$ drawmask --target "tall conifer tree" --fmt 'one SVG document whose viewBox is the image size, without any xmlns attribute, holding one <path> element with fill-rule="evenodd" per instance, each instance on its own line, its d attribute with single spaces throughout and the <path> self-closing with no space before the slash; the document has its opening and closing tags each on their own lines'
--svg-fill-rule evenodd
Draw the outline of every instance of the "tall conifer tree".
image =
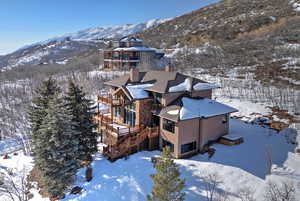
<svg viewBox="0 0 300 201">
<path fill-rule="evenodd" d="M 72 129 L 78 126 L 71 120 L 71 116 L 67 112 L 60 94 L 61 91 L 57 85 L 56 81 L 50 77 L 47 81 L 42 82 L 41 86 L 36 91 L 36 95 L 33 99 L 32 104 L 29 109 L 29 118 L 31 129 L 31 139 L 33 148 L 35 167 L 38 168 L 42 176 L 43 185 L 48 192 L 53 197 L 58 197 L 62 195 L 67 186 L 70 185 L 78 167 L 77 155 L 79 148 L 79 142 L 78 138 L 74 138 L 72 137 L 78 135 L 76 129 Z"/>
<path fill-rule="evenodd" d="M 163 150 L 162 154 L 162 158 L 158 160 L 155 166 L 157 173 L 153 175 L 151 175 L 151 177 L 154 183 L 154 185 L 152 189 L 152 196 L 147 195 L 148 201 L 183 201 L 186 193 L 182 192 L 182 191 L 184 187 L 185 180 L 184 179 L 180 179 L 180 173 L 178 167 L 172 159 L 172 158 L 169 147 L 165 147 Z"/>
<path fill-rule="evenodd" d="M 79 143 L 78 139 L 74 138 L 74 130 L 71 128 L 75 126 L 64 108 L 64 105 L 62 99 L 58 97 L 58 93 L 50 100 L 48 106 L 47 111 L 46 109 L 47 114 L 42 123 L 39 130 L 40 135 L 45 137 L 39 141 L 41 149 L 36 153 L 35 160 L 36 164 L 42 172 L 44 182 L 47 190 L 51 196 L 56 197 L 60 196 L 63 192 L 72 182 L 76 173 L 78 167 L 78 162 L 76 158 L 76 154 L 78 151 Z"/>
<path fill-rule="evenodd" d="M 97 151 L 97 133 L 93 131 L 96 126 L 93 121 L 93 116 L 94 114 L 91 100 L 87 99 L 85 94 L 82 89 L 71 80 L 69 82 L 69 86 L 67 94 L 65 98 L 66 108 L 71 117 L 71 120 L 75 126 L 72 128 L 78 132 L 74 137 L 78 138 L 79 142 L 79 149 L 77 158 L 79 162 L 87 160 L 91 160 L 91 155 Z"/>
<path fill-rule="evenodd" d="M 28 117 L 30 124 L 31 129 L 31 133 L 30 138 L 32 142 L 31 144 L 31 148 L 34 154 L 37 151 L 38 147 L 37 148 L 38 143 L 34 143 L 34 141 L 38 142 L 40 138 L 44 136 L 40 136 L 39 129 L 41 125 L 44 118 L 46 117 L 47 113 L 46 111 L 48 108 L 49 101 L 52 99 L 55 94 L 60 93 L 60 89 L 57 85 L 56 81 L 51 77 L 47 80 L 42 82 L 40 87 L 38 87 L 35 91 L 35 96 L 32 101 L 32 104 L 29 106 Z"/>
</svg>

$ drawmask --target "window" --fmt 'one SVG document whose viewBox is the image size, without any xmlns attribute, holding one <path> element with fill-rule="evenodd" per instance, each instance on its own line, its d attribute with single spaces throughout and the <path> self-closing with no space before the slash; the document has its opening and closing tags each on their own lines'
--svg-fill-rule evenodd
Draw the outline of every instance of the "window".
<svg viewBox="0 0 300 201">
<path fill-rule="evenodd" d="M 135 112 L 135 105 L 136 104 L 132 103 L 127 105 L 124 107 L 128 110 L 132 110 L 131 111 Z"/>
<path fill-rule="evenodd" d="M 196 150 L 196 141 L 186 144 L 181 145 L 181 152 L 182 154 L 185 153 L 195 150 Z"/>
<path fill-rule="evenodd" d="M 114 95 L 114 99 L 118 99 L 117 100 L 121 99 L 121 96 L 119 95 Z"/>
<path fill-rule="evenodd" d="M 114 107 L 114 116 L 118 118 L 120 117 L 121 113 L 121 107 L 117 106 L 119 107 Z"/>
<path fill-rule="evenodd" d="M 113 52 L 113 58 L 115 59 L 119 59 L 119 52 Z"/>
<path fill-rule="evenodd" d="M 131 126 L 135 126 L 136 116 L 135 109 L 135 105 L 133 102 L 132 104 L 126 105 L 125 108 L 125 123 Z"/>
<path fill-rule="evenodd" d="M 163 119 L 163 129 L 168 131 L 172 133 L 175 133 L 175 122 L 165 119 Z"/>
<path fill-rule="evenodd" d="M 169 147 L 171 152 L 174 152 L 174 145 L 168 141 L 163 139 L 162 140 L 162 147 L 168 146 Z"/>
</svg>

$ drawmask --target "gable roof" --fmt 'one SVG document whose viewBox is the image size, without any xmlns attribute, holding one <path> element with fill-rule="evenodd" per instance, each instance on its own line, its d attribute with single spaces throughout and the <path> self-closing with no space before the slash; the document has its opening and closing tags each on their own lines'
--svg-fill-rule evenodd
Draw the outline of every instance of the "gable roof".
<svg viewBox="0 0 300 201">
<path fill-rule="evenodd" d="M 126 86 L 128 82 L 129 83 L 130 82 L 130 78 L 129 74 L 127 74 L 122 76 L 121 76 L 115 79 L 105 82 L 104 84 L 115 87 L 119 87 Z M 144 76 L 145 72 L 139 72 L 139 83 Z"/>
<path fill-rule="evenodd" d="M 139 72 L 139 79 L 138 83 L 141 84 L 149 83 L 153 84 L 153 85 L 149 87 L 144 89 L 144 90 L 149 91 L 151 91 L 159 93 L 170 93 L 169 89 L 186 81 L 186 79 L 191 79 L 192 85 L 193 86 L 194 86 L 199 83 L 208 83 L 199 79 L 188 76 L 177 72 L 155 71 L 150 71 L 146 72 Z M 104 83 L 107 85 L 117 87 L 125 86 L 131 83 L 130 81 L 130 77 L 129 75 L 125 75 L 110 81 Z M 207 87 L 205 88 L 201 87 L 204 88 L 199 90 L 211 89 Z M 192 90 L 196 90 L 194 87 Z M 211 88 L 215 88 L 217 87 L 213 87 Z"/>
</svg>

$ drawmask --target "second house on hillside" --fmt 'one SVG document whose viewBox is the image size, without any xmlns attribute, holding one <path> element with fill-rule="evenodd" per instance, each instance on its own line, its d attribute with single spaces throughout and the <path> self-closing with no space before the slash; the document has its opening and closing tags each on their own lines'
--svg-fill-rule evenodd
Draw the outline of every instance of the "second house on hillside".
<svg viewBox="0 0 300 201">
<path fill-rule="evenodd" d="M 148 69 L 154 66 L 159 66 L 159 64 L 164 55 L 164 51 L 154 48 L 144 46 L 142 40 L 134 37 L 125 37 L 121 39 L 113 42 L 112 41 L 111 48 L 103 51 L 104 63 L 104 69 L 115 70 L 128 70 L 137 66 L 146 68 Z"/>
</svg>

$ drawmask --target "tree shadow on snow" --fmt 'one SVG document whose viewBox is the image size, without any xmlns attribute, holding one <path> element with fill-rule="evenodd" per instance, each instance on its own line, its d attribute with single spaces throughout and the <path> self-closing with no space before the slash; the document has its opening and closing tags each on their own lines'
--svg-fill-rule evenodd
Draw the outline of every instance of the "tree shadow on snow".
<svg viewBox="0 0 300 201">
<path fill-rule="evenodd" d="M 186 199 L 191 200 L 189 201 L 207 200 L 207 195 L 206 193 L 208 188 L 206 187 L 208 186 L 213 189 L 212 185 L 213 187 L 215 181 L 213 181 L 207 178 L 208 174 L 204 172 L 202 172 L 201 176 L 196 174 L 192 174 L 192 178 L 190 178 L 191 176 L 191 170 L 186 166 L 180 166 L 181 176 L 182 178 L 186 178 L 186 186 L 184 190 L 186 194 Z M 234 197 L 238 197 L 239 196 L 235 194 L 231 192 L 230 191 L 229 193 L 230 189 L 222 189 L 218 184 L 215 188 L 215 197 L 218 194 L 222 196 Z M 219 184 L 222 185 L 223 182 L 221 177 L 218 176 L 218 173 L 217 176 L 217 180 L 219 180 Z M 195 165 L 189 165 L 192 166 L 197 166 Z"/>
</svg>

